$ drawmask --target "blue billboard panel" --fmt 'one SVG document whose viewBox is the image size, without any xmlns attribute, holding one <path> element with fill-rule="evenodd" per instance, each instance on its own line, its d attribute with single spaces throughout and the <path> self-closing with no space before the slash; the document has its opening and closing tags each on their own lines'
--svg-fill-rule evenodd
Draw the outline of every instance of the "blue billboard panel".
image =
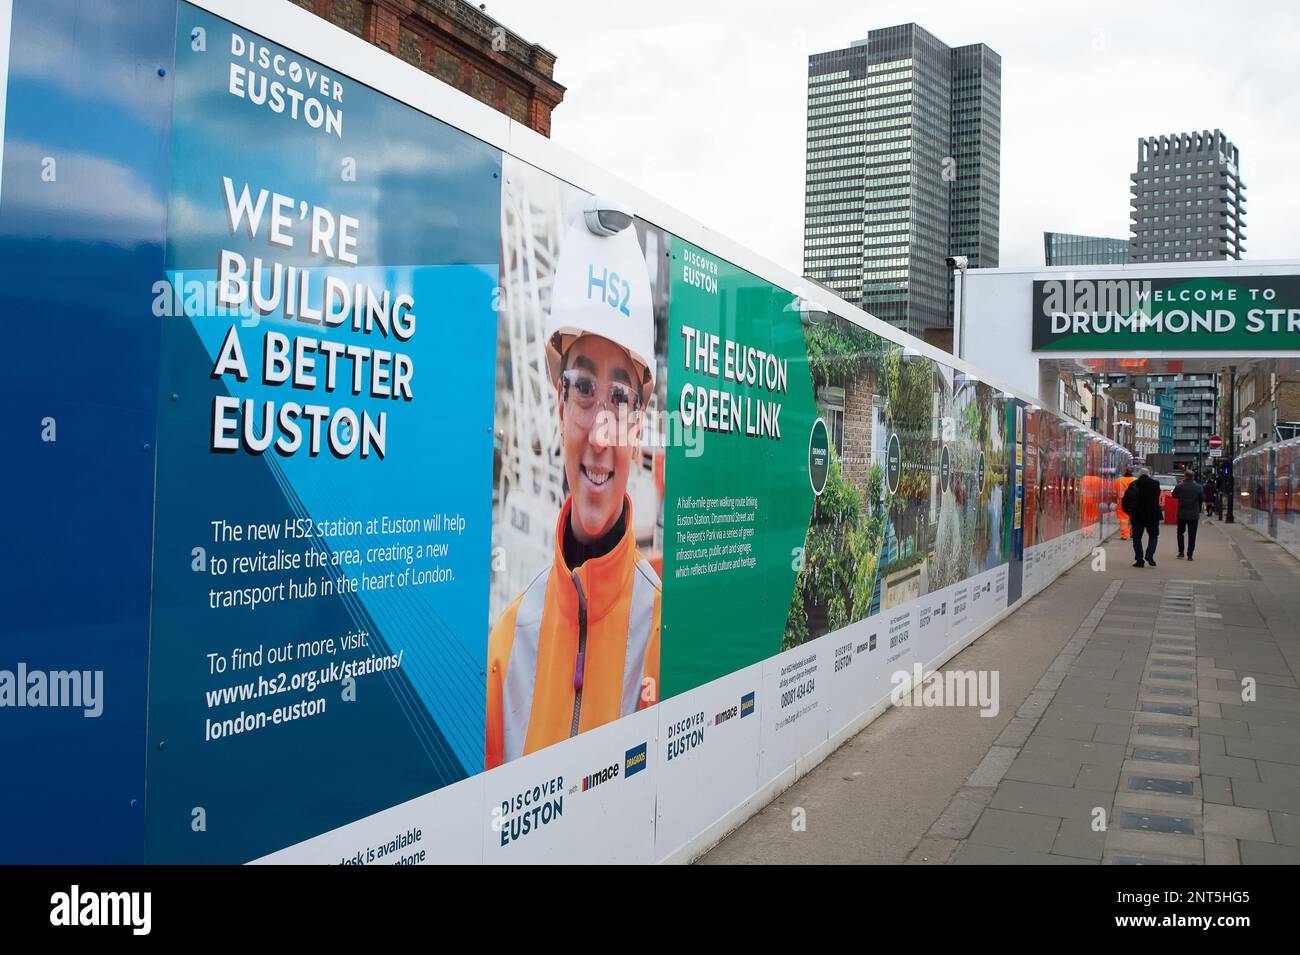
<svg viewBox="0 0 1300 955">
<path fill-rule="evenodd" d="M 0 4 L 0 154 L 0 313 L 4 318 L 7 371 L 0 379 L 0 402 L 5 407 L 3 481 L 6 503 L 0 547 L 0 596 L 5 606 L 0 642 L 0 861 L 14 863 L 134 863 L 143 859 L 146 701 L 151 524 L 159 334 L 150 312 L 153 285 L 163 274 L 174 3 L 120 4 L 86 0 L 17 0 Z"/>
<path fill-rule="evenodd" d="M 246 861 L 482 771 L 484 746 L 485 643 L 497 324 L 493 303 L 499 268 L 500 152 L 310 60 L 185 3 L 178 21 L 166 274 L 154 305 L 162 324 L 149 740 L 147 857 L 148 861 Z"/>
</svg>

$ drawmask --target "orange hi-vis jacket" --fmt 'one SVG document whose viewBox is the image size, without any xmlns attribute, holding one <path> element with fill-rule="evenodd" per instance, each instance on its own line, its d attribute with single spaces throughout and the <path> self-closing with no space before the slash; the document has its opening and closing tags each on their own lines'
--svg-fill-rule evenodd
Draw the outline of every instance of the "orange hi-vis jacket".
<svg viewBox="0 0 1300 955">
<path fill-rule="evenodd" d="M 1129 514 L 1123 510 L 1122 501 L 1124 493 L 1136 478 L 1131 476 L 1121 476 L 1116 478 L 1116 510 L 1120 525 L 1121 539 L 1127 540 L 1130 536 L 1131 518 Z"/>
<path fill-rule="evenodd" d="M 485 767 L 490 768 L 658 703 L 661 585 L 657 575 L 636 547 L 630 499 L 625 498 L 626 530 L 618 544 L 608 553 L 569 570 L 563 555 L 564 529 L 570 518 L 571 497 L 560 511 L 553 561 L 500 616 L 490 633 L 487 666 L 487 713 Z"/>
</svg>

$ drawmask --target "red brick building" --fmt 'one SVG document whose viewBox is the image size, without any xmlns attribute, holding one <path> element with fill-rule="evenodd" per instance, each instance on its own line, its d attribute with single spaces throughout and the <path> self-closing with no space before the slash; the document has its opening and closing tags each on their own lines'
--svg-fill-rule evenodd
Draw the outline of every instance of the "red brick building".
<svg viewBox="0 0 1300 955">
<path fill-rule="evenodd" d="M 476 6 L 463 0 L 290 0 L 297 5 L 362 38 L 549 137 L 551 111 L 562 101 L 565 89 L 553 80 L 555 56 L 539 45 L 529 43 L 496 22 Z"/>
</svg>

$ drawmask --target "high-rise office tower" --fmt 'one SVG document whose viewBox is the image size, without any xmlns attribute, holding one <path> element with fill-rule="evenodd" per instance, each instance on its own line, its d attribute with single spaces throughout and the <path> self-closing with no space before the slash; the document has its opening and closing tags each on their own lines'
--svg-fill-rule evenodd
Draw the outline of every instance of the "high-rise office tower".
<svg viewBox="0 0 1300 955">
<path fill-rule="evenodd" d="M 1239 173 L 1238 148 L 1219 130 L 1140 138 L 1137 169 L 1131 176 L 1131 234 L 1127 258 L 1131 262 L 1153 262 L 1240 259 L 1244 250 L 1245 188 Z"/>
<path fill-rule="evenodd" d="M 844 49 L 815 54 L 809 58 L 804 273 L 873 314 L 919 336 L 925 328 L 951 325 L 951 273 L 944 260 L 948 255 L 966 255 L 972 268 L 998 266 L 1001 57 L 982 43 L 951 49 L 915 23 L 875 30 Z"/>
<path fill-rule="evenodd" d="M 1172 399 L 1172 451 L 1177 465 L 1204 464 L 1210 436 L 1218 432 L 1217 411 L 1218 386 L 1213 374 L 1199 373 L 1195 374 L 1167 374 L 1146 376 L 1145 383 L 1157 396 L 1166 395 Z"/>
</svg>

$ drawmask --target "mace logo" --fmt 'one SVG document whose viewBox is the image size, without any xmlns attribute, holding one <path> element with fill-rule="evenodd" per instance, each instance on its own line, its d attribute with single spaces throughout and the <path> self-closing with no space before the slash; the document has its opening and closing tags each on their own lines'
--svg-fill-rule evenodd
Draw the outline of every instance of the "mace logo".
<svg viewBox="0 0 1300 955">
<path fill-rule="evenodd" d="M 647 744 L 644 742 L 626 751 L 624 767 L 624 777 L 627 778 L 632 776 L 646 768 L 647 754 Z"/>
<path fill-rule="evenodd" d="M 614 763 L 600 770 L 583 776 L 580 790 L 584 792 L 612 779 L 618 777 L 620 768 L 618 763 Z"/>
<path fill-rule="evenodd" d="M 755 693 L 752 691 L 742 696 L 740 704 L 740 716 L 743 718 L 753 714 L 755 705 Z"/>
<path fill-rule="evenodd" d="M 148 935 L 151 930 L 151 893 L 147 891 L 123 892 L 82 892 L 75 883 L 68 892 L 56 892 L 51 897 L 50 922 L 52 926 L 129 926 L 135 936 Z"/>
</svg>

